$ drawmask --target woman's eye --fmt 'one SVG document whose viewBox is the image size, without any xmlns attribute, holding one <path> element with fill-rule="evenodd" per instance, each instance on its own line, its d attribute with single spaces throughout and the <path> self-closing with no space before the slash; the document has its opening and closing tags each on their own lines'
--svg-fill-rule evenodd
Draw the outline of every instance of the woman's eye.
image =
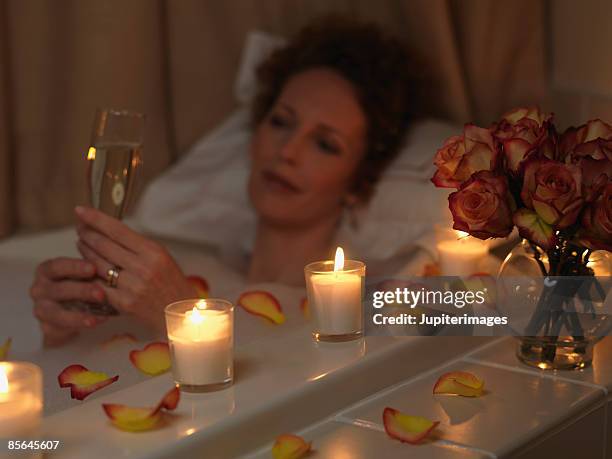
<svg viewBox="0 0 612 459">
<path fill-rule="evenodd" d="M 285 127 L 289 125 L 289 121 L 283 117 L 278 115 L 271 115 L 269 119 L 271 125 L 275 127 Z"/>
<path fill-rule="evenodd" d="M 340 150 L 336 144 L 326 139 L 318 139 L 317 141 L 317 145 L 320 150 L 326 153 L 331 154 L 339 154 Z"/>
</svg>

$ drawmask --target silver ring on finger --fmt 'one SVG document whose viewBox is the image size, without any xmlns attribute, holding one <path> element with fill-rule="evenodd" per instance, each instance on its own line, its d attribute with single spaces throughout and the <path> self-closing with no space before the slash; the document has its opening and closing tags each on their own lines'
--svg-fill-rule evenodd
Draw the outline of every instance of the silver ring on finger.
<svg viewBox="0 0 612 459">
<path fill-rule="evenodd" d="M 106 282 L 109 287 L 115 288 L 117 287 L 120 270 L 120 268 L 116 267 L 112 267 L 107 270 Z"/>
</svg>

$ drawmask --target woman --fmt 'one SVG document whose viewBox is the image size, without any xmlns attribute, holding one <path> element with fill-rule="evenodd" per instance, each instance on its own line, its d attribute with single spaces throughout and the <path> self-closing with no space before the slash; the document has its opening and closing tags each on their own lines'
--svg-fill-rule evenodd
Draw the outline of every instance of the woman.
<svg viewBox="0 0 612 459">
<path fill-rule="evenodd" d="M 273 53 L 258 70 L 259 91 L 253 106 L 254 131 L 251 143 L 252 168 L 249 183 L 249 196 L 258 217 L 255 243 L 246 274 L 249 281 L 303 284 L 303 266 L 312 260 L 328 258 L 343 211 L 366 202 L 379 175 L 397 153 L 415 105 L 409 60 L 403 46 L 372 25 L 350 22 L 337 17 L 330 17 L 304 29 L 285 47 Z M 44 261 L 38 268 L 31 290 L 35 315 L 41 323 L 46 345 L 58 345 L 76 334 L 79 330 L 100 324 L 106 318 L 63 309 L 61 303 L 67 301 L 108 302 L 122 313 L 129 314 L 152 327 L 163 329 L 163 307 L 173 301 L 194 296 L 195 292 L 178 265 L 161 245 L 95 209 L 76 207 L 78 248 L 84 260 L 61 258 Z"/>
</svg>

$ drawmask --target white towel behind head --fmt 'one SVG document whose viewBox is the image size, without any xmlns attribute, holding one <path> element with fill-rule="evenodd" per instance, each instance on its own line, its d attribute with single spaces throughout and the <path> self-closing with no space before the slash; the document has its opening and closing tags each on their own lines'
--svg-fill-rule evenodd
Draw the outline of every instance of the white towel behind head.
<svg viewBox="0 0 612 459">
<path fill-rule="evenodd" d="M 272 52 L 286 43 L 285 39 L 259 31 L 255 31 L 250 33 L 247 37 L 234 87 L 235 98 L 239 103 L 244 104 L 250 103 L 255 94 L 257 89 L 256 72 L 258 65 L 266 59 Z"/>
</svg>

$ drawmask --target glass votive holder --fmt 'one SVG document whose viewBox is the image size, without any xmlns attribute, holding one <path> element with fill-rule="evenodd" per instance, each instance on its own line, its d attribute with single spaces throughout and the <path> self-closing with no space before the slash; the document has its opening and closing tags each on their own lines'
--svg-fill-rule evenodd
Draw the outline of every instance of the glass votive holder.
<svg viewBox="0 0 612 459">
<path fill-rule="evenodd" d="M 438 255 L 440 270 L 442 276 L 469 276 L 480 271 L 482 263 L 486 260 L 489 250 L 489 242 L 474 237 L 465 232 L 442 226 L 436 224 L 435 228 L 436 242 L 436 248 Z"/>
<path fill-rule="evenodd" d="M 37 366 L 28 362 L 0 362 L 0 439 L 31 439 L 38 434 L 41 420 L 43 405 L 42 378 L 42 370 Z"/>
<path fill-rule="evenodd" d="M 165 314 L 168 338 L 171 354 L 173 376 L 182 391 L 189 392 L 208 392 L 222 389 L 231 385 L 233 381 L 233 350 L 234 306 L 228 301 L 220 299 L 188 299 L 172 303 L 165 308 Z"/>
<path fill-rule="evenodd" d="M 335 262 L 330 260 L 310 263 L 305 268 L 305 277 L 309 306 L 313 316 L 313 338 L 318 341 L 337 342 L 348 341 L 361 338 L 363 334 L 363 308 L 362 303 L 364 292 L 365 263 L 354 260 L 345 260 L 342 270 L 334 270 Z"/>
</svg>

